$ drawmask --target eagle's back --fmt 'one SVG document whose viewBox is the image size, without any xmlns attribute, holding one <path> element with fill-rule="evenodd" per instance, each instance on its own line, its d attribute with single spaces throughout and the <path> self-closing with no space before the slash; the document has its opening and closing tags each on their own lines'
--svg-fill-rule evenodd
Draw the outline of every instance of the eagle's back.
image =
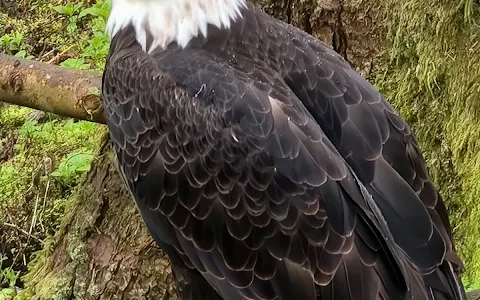
<svg viewBox="0 0 480 300">
<path fill-rule="evenodd" d="M 103 90 L 107 120 L 123 175 L 151 234 L 169 256 L 178 274 L 185 272 L 196 278 L 197 291 L 207 299 L 294 299 L 409 299 L 413 295 L 422 299 L 440 292 L 447 299 L 455 299 L 455 286 L 449 287 L 456 278 L 444 257 L 454 257 L 446 212 L 437 191 L 430 180 L 421 153 L 407 124 L 370 84 L 353 71 L 339 55 L 311 37 L 256 10 L 250 10 L 228 30 L 209 28 L 209 38 L 198 37 L 184 50 L 173 44 L 164 49 L 144 54 L 136 41 L 132 28 L 124 28 L 113 40 L 104 75 Z M 208 288 L 200 273 L 213 288 Z"/>
</svg>

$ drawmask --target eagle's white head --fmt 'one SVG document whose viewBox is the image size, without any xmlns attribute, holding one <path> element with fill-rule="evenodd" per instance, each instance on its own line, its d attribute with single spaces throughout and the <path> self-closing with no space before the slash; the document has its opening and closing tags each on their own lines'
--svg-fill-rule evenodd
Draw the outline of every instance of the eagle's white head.
<svg viewBox="0 0 480 300">
<path fill-rule="evenodd" d="M 107 32 L 111 38 L 120 30 L 131 23 L 135 29 L 137 40 L 143 46 L 144 51 L 149 52 L 159 46 L 164 47 L 173 42 L 177 42 L 180 46 L 185 47 L 191 39 L 201 33 L 206 37 L 208 24 L 214 25 L 220 28 L 229 28 L 232 21 L 241 16 L 241 9 L 247 6 L 247 0 L 113 0 L 111 13 L 106 28 Z M 152 44 L 147 46 L 147 32 L 149 32 L 153 38 Z"/>
</svg>

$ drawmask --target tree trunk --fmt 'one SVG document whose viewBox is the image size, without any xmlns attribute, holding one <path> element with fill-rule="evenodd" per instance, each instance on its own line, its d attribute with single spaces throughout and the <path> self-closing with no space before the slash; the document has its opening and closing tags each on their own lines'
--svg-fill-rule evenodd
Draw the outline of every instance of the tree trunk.
<svg viewBox="0 0 480 300">
<path fill-rule="evenodd" d="M 133 202 L 118 174 L 112 151 L 107 140 L 100 148 L 92 169 L 72 202 L 71 209 L 63 221 L 62 228 L 55 238 L 43 252 L 39 254 L 25 279 L 27 292 L 41 299 L 163 299 L 176 298 L 175 286 L 167 260 L 153 242 L 148 234 Z M 368 78 L 375 72 L 389 50 L 385 20 L 385 12 L 376 0 L 282 0 L 257 0 L 266 11 L 285 21 L 289 22 L 318 37 L 344 56 L 355 68 Z"/>
</svg>

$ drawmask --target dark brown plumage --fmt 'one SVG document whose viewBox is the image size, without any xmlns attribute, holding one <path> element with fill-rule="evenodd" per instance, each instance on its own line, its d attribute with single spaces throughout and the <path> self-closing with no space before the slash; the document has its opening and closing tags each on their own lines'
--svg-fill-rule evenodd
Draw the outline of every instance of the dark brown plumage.
<svg viewBox="0 0 480 300">
<path fill-rule="evenodd" d="M 176 276 L 193 278 L 185 299 L 369 299 L 464 299 L 463 289 L 454 270 L 461 264 L 453 249 L 446 211 L 436 189 L 430 181 L 424 160 L 409 126 L 372 86 L 358 74 L 336 53 L 314 38 L 249 6 L 229 30 L 210 27 L 208 38 L 196 37 L 184 50 L 173 43 L 165 49 L 158 49 L 147 55 L 141 50 L 131 26 L 123 29 L 114 37 L 103 77 L 103 93 L 108 124 L 123 175 L 149 230 L 159 245 L 170 256 Z"/>
</svg>

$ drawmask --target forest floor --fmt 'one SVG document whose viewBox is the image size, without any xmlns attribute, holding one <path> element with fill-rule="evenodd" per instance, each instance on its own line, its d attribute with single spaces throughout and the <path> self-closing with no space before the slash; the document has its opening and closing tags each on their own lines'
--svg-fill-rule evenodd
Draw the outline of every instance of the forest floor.
<svg viewBox="0 0 480 300">
<path fill-rule="evenodd" d="M 84 121 L 72 120 L 26 108 L 0 104 L 0 299 L 14 297 L 23 285 L 21 276 L 27 274 L 29 264 L 42 249 L 49 246 L 60 225 L 62 217 L 69 211 L 69 202 L 91 165 L 96 150 L 105 130 L 104 126 Z M 110 7 L 109 2 L 101 0 L 69 1 L 58 0 L 38 1 L 19 0 L 10 2 L 0 1 L 0 52 L 28 59 L 35 59 L 73 69 L 86 69 L 101 72 L 109 44 L 104 29 Z M 462 220 L 462 227 L 455 231 L 456 236 L 464 237 L 479 230 L 468 226 L 478 226 L 477 223 L 463 221 L 465 215 L 458 213 L 469 208 L 458 208 L 456 200 L 447 205 L 451 212 L 455 212 L 454 221 Z M 460 243 L 460 253 L 468 253 L 468 268 L 480 269 L 480 258 L 472 243 Z M 477 271 L 463 278 L 469 289 L 480 289 L 480 278 Z M 436 164 L 435 156 L 429 157 L 429 167 Z M 451 182 L 452 176 L 442 181 L 441 176 L 437 174 L 440 183 Z M 444 190 L 455 190 L 450 184 Z M 379 84 L 380 89 L 390 90 Z M 400 107 L 400 112 L 405 113 L 405 109 Z M 413 116 L 404 116 L 410 121 Z M 393 76 L 392 81 L 401 78 Z"/>
<path fill-rule="evenodd" d="M 89 122 L 70 119 L 23 107 L 1 104 L 0 113 L 0 299 L 12 298 L 23 285 L 21 278 L 28 270 L 28 265 L 38 252 L 49 245 L 50 241 L 59 228 L 62 218 L 69 210 L 69 201 L 89 169 L 94 158 L 94 153 L 105 130 L 104 126 Z M 103 67 L 109 44 L 104 29 L 110 6 L 109 2 L 97 1 L 94 5 L 86 2 L 38 1 L 32 5 L 32 1 L 21 0 L 10 2 L 0 2 L 0 52 L 28 59 L 33 59 L 73 69 L 87 69 L 100 72 Z"/>
</svg>

